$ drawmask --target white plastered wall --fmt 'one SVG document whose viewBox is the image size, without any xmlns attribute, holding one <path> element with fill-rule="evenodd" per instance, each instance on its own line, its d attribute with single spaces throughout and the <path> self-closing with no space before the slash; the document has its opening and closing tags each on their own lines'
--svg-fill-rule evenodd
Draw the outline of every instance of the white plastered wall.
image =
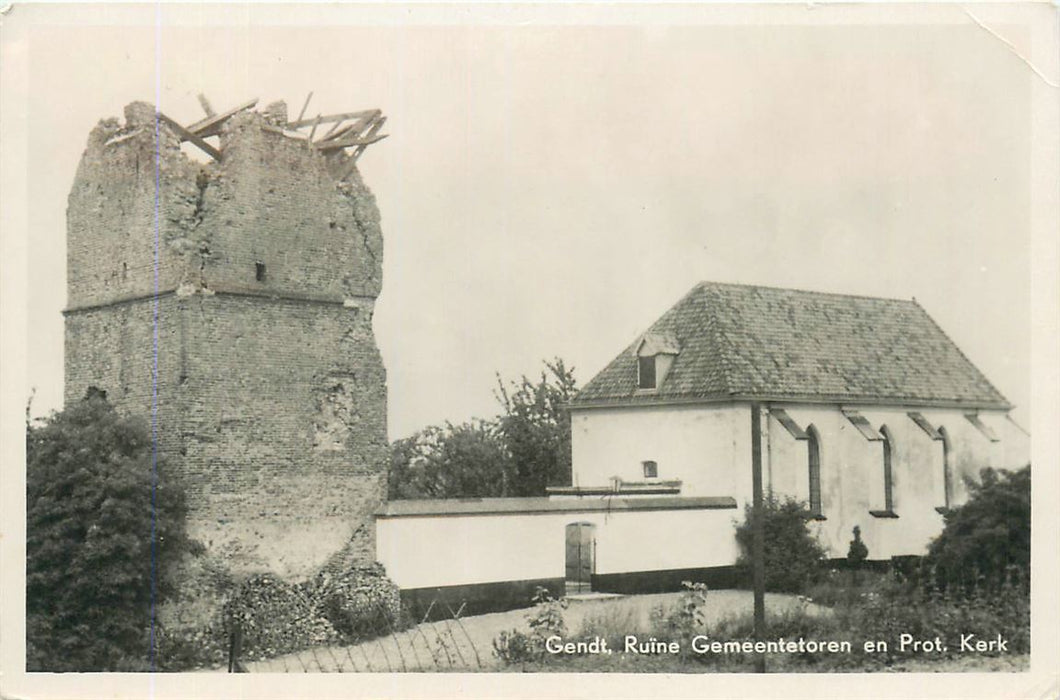
<svg viewBox="0 0 1060 700">
<path fill-rule="evenodd" d="M 893 509 L 898 518 L 875 517 L 869 512 L 884 510 L 883 443 L 866 439 L 835 406 L 784 406 L 785 410 L 804 430 L 813 424 L 820 436 L 822 506 L 826 519 L 811 524 L 832 557 L 845 557 L 855 524 L 860 526 L 871 559 L 885 559 L 894 556 L 924 554 L 931 539 L 942 531 L 943 518 L 935 509 L 945 505 L 942 441 L 934 440 L 910 419 L 906 408 L 861 407 L 857 409 L 877 431 L 886 425 L 893 439 L 892 452 Z M 935 428 L 945 427 L 950 439 L 952 506 L 967 501 L 969 480 L 978 480 L 980 470 L 988 465 L 1012 469 L 1027 463 L 1029 437 L 1001 412 L 979 412 L 982 422 L 992 428 L 1000 440 L 993 443 L 969 421 L 961 410 L 917 409 Z M 809 495 L 807 442 L 795 439 L 771 416 L 766 423 L 767 458 L 765 462 L 766 482 L 777 492 L 808 501 Z"/>
<path fill-rule="evenodd" d="M 616 476 L 625 481 L 645 481 L 641 462 L 651 460 L 658 463 L 658 480 L 681 479 L 681 496 L 730 496 L 736 498 L 741 505 L 751 494 L 750 453 L 750 413 L 748 405 L 723 404 L 711 406 L 648 406 L 572 410 L 572 472 L 574 486 L 593 487 L 606 485 Z"/>
<path fill-rule="evenodd" d="M 392 580 L 403 589 L 565 577 L 565 528 L 570 523 L 587 522 L 595 525 L 596 551 L 595 573 L 602 574 L 724 566 L 734 563 L 737 551 L 732 528 L 737 511 L 729 509 L 564 512 L 475 515 L 396 516 L 377 518 L 377 556 Z"/>
</svg>

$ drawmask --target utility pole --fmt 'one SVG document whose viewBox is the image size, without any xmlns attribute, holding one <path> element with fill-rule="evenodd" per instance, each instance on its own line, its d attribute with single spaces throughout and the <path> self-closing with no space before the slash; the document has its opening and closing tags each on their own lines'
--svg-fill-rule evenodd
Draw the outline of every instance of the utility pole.
<svg viewBox="0 0 1060 700">
<path fill-rule="evenodd" d="M 762 468 L 761 419 L 760 403 L 751 403 L 752 484 L 753 496 L 752 546 L 754 613 L 754 637 L 756 642 L 764 641 L 765 633 L 765 607 L 764 603 L 765 585 L 764 552 L 765 539 L 764 526 L 764 508 Z M 766 661 L 764 652 L 756 656 L 756 673 L 766 673 Z"/>
</svg>

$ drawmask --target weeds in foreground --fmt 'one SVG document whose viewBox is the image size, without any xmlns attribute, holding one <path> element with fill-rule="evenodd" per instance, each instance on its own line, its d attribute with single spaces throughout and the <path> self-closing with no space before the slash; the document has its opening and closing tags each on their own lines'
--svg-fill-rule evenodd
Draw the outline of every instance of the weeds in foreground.
<svg viewBox="0 0 1060 700">
<path fill-rule="evenodd" d="M 768 655 L 768 670 L 778 672 L 872 671 L 933 662 L 967 662 L 967 670 L 975 670 L 975 659 L 988 664 L 991 657 L 1022 655 L 1029 652 L 1029 595 L 1019 582 L 959 595 L 929 588 L 885 574 L 853 576 L 853 572 L 834 572 L 814 589 L 820 600 L 801 595 L 794 606 L 767 615 L 766 640 L 800 640 L 841 643 L 850 651 L 835 652 L 824 648 L 785 651 Z M 510 652 L 497 654 L 506 664 L 521 663 L 523 670 L 699 672 L 703 671 L 746 672 L 754 669 L 754 652 L 699 653 L 690 642 L 695 637 L 741 642 L 755 639 L 753 614 L 745 613 L 706 622 L 709 599 L 704 585 L 686 583 L 684 593 L 672 607 L 654 609 L 646 626 L 629 607 L 618 605 L 603 606 L 586 617 L 576 634 L 565 641 L 590 641 L 596 636 L 607 640 L 610 648 L 621 652 L 625 634 L 680 642 L 679 654 L 594 656 L 548 655 L 536 643 L 533 636 L 511 631 L 502 646 Z M 983 640 L 1003 638 L 1008 649 L 969 653 L 961 648 L 960 639 L 970 633 Z M 929 651 L 900 643 L 905 634 L 916 640 L 942 640 L 938 649 Z M 550 620 L 549 629 L 564 629 L 553 616 L 562 608 L 539 608 L 531 617 Z M 885 644 L 866 651 L 866 641 L 881 641 Z M 528 652 L 512 645 L 527 640 Z"/>
<path fill-rule="evenodd" d="M 514 629 L 507 632 L 502 631 L 498 637 L 493 640 L 494 655 L 505 664 L 524 664 L 531 661 L 542 661 L 546 656 L 546 640 L 554 636 L 562 638 L 566 636 L 567 630 L 562 612 L 568 607 L 568 602 L 565 598 L 555 599 L 545 587 L 538 586 L 532 599 L 534 606 L 527 614 L 529 634 Z"/>
<path fill-rule="evenodd" d="M 635 608 L 619 604 L 603 604 L 585 615 L 575 637 L 581 640 L 590 640 L 596 638 L 604 640 L 610 649 L 622 649 L 626 635 L 648 635 L 655 623 L 651 622 L 646 626 Z"/>
</svg>

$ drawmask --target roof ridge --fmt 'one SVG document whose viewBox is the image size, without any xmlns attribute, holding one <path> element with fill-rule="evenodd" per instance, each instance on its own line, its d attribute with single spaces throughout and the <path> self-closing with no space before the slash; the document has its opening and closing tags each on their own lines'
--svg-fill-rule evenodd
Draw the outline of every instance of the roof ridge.
<svg viewBox="0 0 1060 700">
<path fill-rule="evenodd" d="M 723 287 L 747 289 L 760 289 L 789 292 L 794 292 L 802 294 L 840 298 L 869 299 L 867 300 L 899 302 L 910 304 L 916 304 L 915 298 L 909 299 L 895 297 L 875 296 L 864 294 L 855 294 L 815 290 L 791 287 L 783 287 L 771 285 L 749 284 L 705 280 L 698 283 L 696 288 Z"/>
</svg>

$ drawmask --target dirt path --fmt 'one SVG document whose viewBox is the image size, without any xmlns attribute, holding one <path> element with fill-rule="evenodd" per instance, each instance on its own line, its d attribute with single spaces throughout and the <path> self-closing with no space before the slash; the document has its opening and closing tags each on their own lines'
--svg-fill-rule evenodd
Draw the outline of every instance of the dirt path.
<svg viewBox="0 0 1060 700">
<path fill-rule="evenodd" d="M 501 665 L 494 653 L 493 642 L 503 631 L 517 630 L 528 632 L 527 608 L 458 619 L 424 623 L 408 630 L 365 643 L 342 647 L 320 647 L 264 661 L 247 663 L 250 672 L 337 672 L 478 671 L 496 671 Z M 565 624 L 572 635 L 605 627 L 613 632 L 636 634 L 650 629 L 652 611 L 659 607 L 667 613 L 680 597 L 679 592 L 600 599 L 571 601 L 564 615 Z M 752 592 L 735 590 L 709 591 L 707 609 L 708 625 L 729 616 L 753 612 Z M 795 596 L 766 594 L 767 611 L 774 614 L 801 604 Z"/>
</svg>

